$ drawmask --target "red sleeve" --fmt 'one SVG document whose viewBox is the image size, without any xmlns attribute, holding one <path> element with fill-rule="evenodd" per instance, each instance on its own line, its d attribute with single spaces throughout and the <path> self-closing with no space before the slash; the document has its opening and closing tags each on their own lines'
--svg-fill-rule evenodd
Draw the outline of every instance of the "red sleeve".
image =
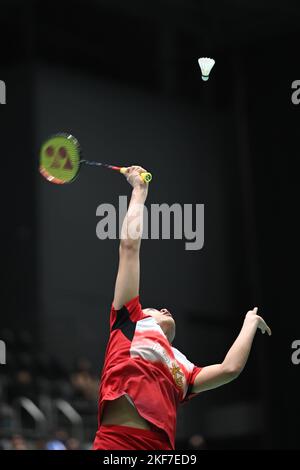
<svg viewBox="0 0 300 470">
<path fill-rule="evenodd" d="M 132 299 L 123 305 L 122 309 L 116 310 L 112 303 L 110 314 L 110 330 L 119 318 L 122 318 L 123 321 L 127 320 L 131 320 L 132 322 L 136 322 L 140 320 L 145 316 L 143 313 L 141 305 L 139 300 L 139 296 L 137 296 Z"/>
<path fill-rule="evenodd" d="M 188 388 L 186 395 L 183 401 L 183 402 L 187 402 L 188 401 L 197 395 L 199 394 L 197 393 L 192 393 L 192 390 L 196 377 L 201 370 L 202 370 L 202 367 L 194 366 L 194 367 L 189 377 L 189 381 Z"/>
</svg>

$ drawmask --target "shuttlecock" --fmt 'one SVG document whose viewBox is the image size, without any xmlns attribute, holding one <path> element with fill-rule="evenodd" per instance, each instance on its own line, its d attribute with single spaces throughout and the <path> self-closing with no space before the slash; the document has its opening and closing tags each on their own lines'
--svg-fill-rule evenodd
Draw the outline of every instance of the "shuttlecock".
<svg viewBox="0 0 300 470">
<path fill-rule="evenodd" d="M 202 75 L 202 80 L 207 81 L 209 78 L 209 74 L 215 63 L 215 60 L 211 58 L 203 57 L 204 58 L 199 58 L 198 61 L 201 71 Z"/>
</svg>

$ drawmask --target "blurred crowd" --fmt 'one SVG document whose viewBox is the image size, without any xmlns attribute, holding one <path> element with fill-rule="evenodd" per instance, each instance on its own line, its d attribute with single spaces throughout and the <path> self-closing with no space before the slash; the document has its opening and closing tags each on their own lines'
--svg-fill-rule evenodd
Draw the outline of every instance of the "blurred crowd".
<svg viewBox="0 0 300 470">
<path fill-rule="evenodd" d="M 16 333 L 11 330 L 2 330 L 0 334 L 0 339 L 6 343 L 6 364 L 0 366 L 0 449 L 7 449 L 22 450 L 26 449 L 71 450 L 90 448 L 97 425 L 97 403 L 99 379 L 92 369 L 90 362 L 84 358 L 78 358 L 72 368 L 68 368 L 56 358 L 37 351 L 29 332 L 23 331 Z"/>
</svg>

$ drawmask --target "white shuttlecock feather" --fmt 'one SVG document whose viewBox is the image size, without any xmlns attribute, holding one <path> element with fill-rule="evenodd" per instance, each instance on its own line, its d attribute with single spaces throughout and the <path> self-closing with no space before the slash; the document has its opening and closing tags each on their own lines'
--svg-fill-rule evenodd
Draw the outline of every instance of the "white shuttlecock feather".
<svg viewBox="0 0 300 470">
<path fill-rule="evenodd" d="M 204 58 L 199 58 L 198 61 L 201 71 L 202 75 L 202 80 L 207 81 L 209 78 L 209 74 L 215 63 L 215 60 L 211 58 L 203 57 Z"/>
</svg>

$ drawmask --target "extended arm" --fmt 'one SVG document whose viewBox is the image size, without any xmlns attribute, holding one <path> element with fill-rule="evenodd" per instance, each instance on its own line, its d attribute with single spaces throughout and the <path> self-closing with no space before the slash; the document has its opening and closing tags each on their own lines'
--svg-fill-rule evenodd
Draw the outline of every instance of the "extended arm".
<svg viewBox="0 0 300 470">
<path fill-rule="evenodd" d="M 138 295 L 139 291 L 140 267 L 139 256 L 142 232 L 143 228 L 143 214 L 144 204 L 147 196 L 148 188 L 148 184 L 141 179 L 140 174 L 146 170 L 138 166 L 133 166 L 128 168 L 125 175 L 128 181 L 133 187 L 131 198 L 127 213 L 124 219 L 121 231 L 121 238 L 119 250 L 119 266 L 116 280 L 113 304 L 115 309 L 118 310 L 123 307 L 123 305 L 134 297 Z"/>
<path fill-rule="evenodd" d="M 260 329 L 264 334 L 266 330 L 268 334 L 271 335 L 271 330 L 262 318 L 257 315 L 257 308 L 255 308 L 248 312 L 246 316 L 241 330 L 237 338 L 228 352 L 224 360 L 221 364 L 216 364 L 209 366 L 203 368 L 196 377 L 193 387 L 192 392 L 195 393 L 219 387 L 237 378 L 244 368 L 251 350 L 252 343 L 257 329 Z"/>
</svg>

